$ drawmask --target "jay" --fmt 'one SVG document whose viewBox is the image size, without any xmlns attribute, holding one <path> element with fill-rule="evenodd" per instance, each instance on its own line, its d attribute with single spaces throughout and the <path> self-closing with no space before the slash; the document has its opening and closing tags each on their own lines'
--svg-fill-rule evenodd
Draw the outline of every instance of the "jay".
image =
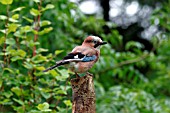
<svg viewBox="0 0 170 113">
<path fill-rule="evenodd" d="M 99 37 L 95 36 L 88 36 L 84 41 L 81 46 L 77 46 L 73 49 L 71 53 L 70 53 L 61 60 L 57 62 L 56 63 L 55 65 L 44 70 L 43 72 L 46 72 L 60 66 L 64 65 L 70 70 L 73 72 L 75 72 L 77 78 L 78 77 L 79 77 L 78 73 L 84 73 L 88 72 L 89 68 L 90 70 L 94 64 L 98 61 L 100 54 L 100 49 L 101 45 L 107 44 L 107 42 L 102 41 Z"/>
</svg>

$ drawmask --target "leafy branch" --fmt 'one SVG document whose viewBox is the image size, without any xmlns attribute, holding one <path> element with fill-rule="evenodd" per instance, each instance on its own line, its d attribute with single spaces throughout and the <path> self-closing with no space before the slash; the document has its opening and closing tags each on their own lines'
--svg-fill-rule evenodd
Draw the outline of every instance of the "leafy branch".
<svg viewBox="0 0 170 113">
<path fill-rule="evenodd" d="M 141 61 L 145 59 L 149 56 L 149 52 L 148 54 L 145 54 L 140 57 L 136 58 L 137 59 L 128 60 L 121 62 L 112 67 L 109 67 L 105 69 L 100 72 L 101 73 L 107 72 L 107 71 L 115 69 L 126 65 L 135 63 Z"/>
<path fill-rule="evenodd" d="M 115 69 L 126 65 L 135 63 L 143 60 L 147 58 L 148 56 L 149 58 L 150 53 L 154 52 L 156 49 L 157 48 L 159 47 L 159 42 L 158 39 L 156 42 L 156 46 L 152 48 L 150 52 L 146 54 L 144 54 L 141 56 L 135 59 L 127 60 L 119 63 L 112 67 L 109 67 L 99 72 L 102 73 L 107 72 L 107 71 Z"/>
<path fill-rule="evenodd" d="M 40 23 L 41 15 L 40 11 L 41 13 L 41 8 L 42 0 L 39 1 L 41 2 L 37 3 L 38 5 L 38 11 L 39 13 L 37 17 L 36 15 L 34 20 L 35 26 L 34 30 L 37 32 L 34 34 L 34 42 L 36 42 L 38 38 L 38 32 L 40 28 Z M 33 56 L 37 55 L 36 54 L 36 45 L 34 45 L 33 50 Z"/>
<path fill-rule="evenodd" d="M 8 29 L 9 15 L 9 5 L 7 5 L 6 10 L 6 16 L 7 18 L 5 23 L 5 27 L 4 40 L 3 53 L 4 51 L 4 65 L 8 64 L 7 63 L 6 49 L 6 45 L 7 47 L 6 42 L 6 41 L 8 34 Z"/>
</svg>

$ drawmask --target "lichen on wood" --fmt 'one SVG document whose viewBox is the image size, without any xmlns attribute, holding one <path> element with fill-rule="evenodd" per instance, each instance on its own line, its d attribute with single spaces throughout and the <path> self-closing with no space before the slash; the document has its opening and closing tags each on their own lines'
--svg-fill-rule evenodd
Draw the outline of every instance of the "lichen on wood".
<svg viewBox="0 0 170 113">
<path fill-rule="evenodd" d="M 77 78 L 75 78 L 71 80 L 71 84 L 73 92 L 73 100 L 72 113 L 95 113 L 96 109 L 95 106 L 95 91 L 94 87 L 93 78 L 91 74 L 87 73 L 85 76 Z"/>
</svg>

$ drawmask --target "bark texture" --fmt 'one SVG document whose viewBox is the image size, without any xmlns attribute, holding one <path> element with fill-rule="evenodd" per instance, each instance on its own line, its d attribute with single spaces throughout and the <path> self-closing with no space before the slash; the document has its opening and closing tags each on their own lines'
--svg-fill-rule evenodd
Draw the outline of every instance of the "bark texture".
<svg viewBox="0 0 170 113">
<path fill-rule="evenodd" d="M 86 74 L 85 76 L 79 78 L 75 78 L 71 80 L 71 84 L 73 92 L 73 100 L 72 113 L 96 113 L 95 104 L 95 91 L 93 82 L 93 78 L 90 74 Z"/>
</svg>

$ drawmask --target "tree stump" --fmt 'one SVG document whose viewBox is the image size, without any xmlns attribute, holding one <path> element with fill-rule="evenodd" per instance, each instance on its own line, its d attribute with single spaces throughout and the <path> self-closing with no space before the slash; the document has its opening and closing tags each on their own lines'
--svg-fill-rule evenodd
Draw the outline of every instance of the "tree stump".
<svg viewBox="0 0 170 113">
<path fill-rule="evenodd" d="M 93 81 L 93 77 L 88 72 L 85 76 L 77 78 L 71 79 L 71 84 L 73 92 L 73 98 L 72 113 L 94 113 L 96 112 L 95 105 L 95 91 Z"/>
</svg>

